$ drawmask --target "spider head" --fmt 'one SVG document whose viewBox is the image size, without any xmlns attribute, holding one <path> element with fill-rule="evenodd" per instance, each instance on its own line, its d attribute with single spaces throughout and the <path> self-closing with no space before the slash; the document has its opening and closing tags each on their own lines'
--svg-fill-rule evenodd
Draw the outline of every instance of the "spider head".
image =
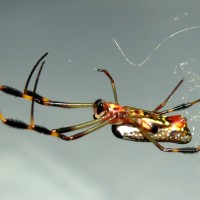
<svg viewBox="0 0 200 200">
<path fill-rule="evenodd" d="M 104 101 L 101 99 L 99 99 L 95 101 L 93 105 L 94 113 L 93 117 L 94 119 L 98 119 L 102 117 L 104 115 L 109 111 L 108 104 Z"/>
</svg>

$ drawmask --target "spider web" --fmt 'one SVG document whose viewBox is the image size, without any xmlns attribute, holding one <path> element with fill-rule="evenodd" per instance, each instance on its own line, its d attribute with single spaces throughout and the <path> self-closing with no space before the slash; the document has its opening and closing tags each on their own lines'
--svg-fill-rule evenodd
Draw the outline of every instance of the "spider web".
<svg viewBox="0 0 200 200">
<path fill-rule="evenodd" d="M 178 80 L 182 79 L 184 77 L 185 81 L 184 82 L 185 91 L 183 95 L 181 97 L 180 102 L 184 103 L 192 101 L 197 99 L 192 99 L 192 93 L 195 94 L 199 94 L 200 86 L 200 79 L 199 68 L 196 66 L 193 58 L 180 62 L 174 66 L 174 75 L 176 75 Z M 163 46 L 166 42 L 174 37 L 176 37 L 183 33 L 187 31 L 191 31 L 200 28 L 200 25 L 196 26 L 194 26 L 176 31 L 177 32 L 173 33 L 162 40 L 145 59 L 138 63 L 133 60 L 131 61 L 126 55 L 125 51 L 120 46 L 118 41 L 114 38 L 113 39 L 114 43 L 119 51 L 120 53 L 129 64 L 135 67 L 140 67 L 150 60 L 151 57 L 154 56 L 161 46 Z M 188 119 L 190 125 L 192 125 L 190 128 L 191 134 L 196 136 L 194 145 L 199 147 L 200 143 L 200 137 L 199 132 L 197 127 L 199 126 L 200 118 L 200 113 L 197 108 L 195 112 L 196 113 L 191 114 L 191 111 L 186 109 L 182 111 L 183 115 L 185 115 Z M 200 167 L 199 165 L 195 168 L 198 173 L 200 176 Z M 178 18 L 174 18 L 174 20 L 178 20 Z M 199 106 L 198 104 L 194 106 Z M 200 98 L 199 96 L 196 98 Z"/>
<path fill-rule="evenodd" d="M 194 61 L 194 59 L 190 59 L 187 61 L 178 63 L 174 68 L 174 74 L 178 76 L 180 78 L 184 77 L 186 81 L 185 82 L 184 87 L 186 88 L 185 92 L 181 98 L 180 101 L 187 102 L 194 100 L 197 100 L 195 99 L 191 99 L 191 96 L 194 96 L 195 94 L 199 94 L 200 84 L 200 77 L 199 72 L 195 70 L 195 67 L 193 63 Z M 198 110 L 200 109 L 196 109 L 195 114 L 190 115 L 190 110 L 186 110 L 184 111 L 184 115 L 186 115 L 190 121 L 193 121 L 193 127 L 191 127 L 191 130 L 193 134 L 197 134 L 196 127 L 199 124 L 200 120 L 200 113 Z M 200 140 L 200 135 L 199 138 L 196 144 L 195 145 L 199 144 Z M 194 105 L 199 107 L 198 103 L 197 105 Z"/>
<path fill-rule="evenodd" d="M 158 49 L 170 39 L 176 36 L 181 34 L 182 33 L 190 30 L 199 29 L 200 27 L 200 26 L 194 26 L 192 27 L 187 28 L 183 29 L 182 29 L 168 36 L 161 41 L 153 50 L 146 59 L 145 59 L 139 63 L 134 62 L 136 61 L 131 61 L 126 55 L 124 51 L 120 46 L 116 39 L 114 37 L 113 40 L 114 42 L 121 54 L 125 59 L 128 63 L 135 67 L 139 67 L 146 63 L 157 51 Z"/>
<path fill-rule="evenodd" d="M 186 81 L 184 82 L 186 89 L 186 91 L 180 100 L 185 102 L 190 101 L 192 100 L 187 98 L 190 96 L 191 92 L 195 91 L 200 88 L 200 78 L 199 71 L 195 71 L 196 66 L 194 66 L 194 59 L 191 58 L 191 59 L 184 61 L 178 63 L 174 68 L 174 74 L 179 77 L 178 78 L 178 79 L 182 79 L 184 77 Z M 158 50 L 161 46 L 165 44 L 168 40 L 183 33 L 184 32 L 189 31 L 200 28 L 200 24 L 199 26 L 195 26 L 183 29 L 180 30 L 168 36 L 162 40 L 144 60 L 138 63 L 134 62 L 136 61 L 131 61 L 126 55 L 115 38 L 113 38 L 113 40 L 117 48 L 128 63 L 135 67 L 139 67 L 146 63 Z M 200 113 L 197 114 L 192 116 L 190 116 L 190 120 L 195 121 L 195 122 L 200 121 Z M 186 110 L 184 114 L 189 115 L 188 111 Z M 174 18 L 174 20 L 179 20 L 176 18 Z M 195 127 L 192 128 L 195 129 Z"/>
</svg>

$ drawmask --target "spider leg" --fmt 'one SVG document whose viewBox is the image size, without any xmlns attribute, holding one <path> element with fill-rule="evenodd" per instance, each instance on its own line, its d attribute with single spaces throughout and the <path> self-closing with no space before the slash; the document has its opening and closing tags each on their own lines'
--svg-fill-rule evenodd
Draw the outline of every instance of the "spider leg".
<svg viewBox="0 0 200 200">
<path fill-rule="evenodd" d="M 104 121 L 90 128 L 70 136 L 63 134 L 65 132 L 73 131 L 84 128 L 88 127 L 89 125 L 84 126 L 83 123 L 81 126 L 79 125 L 74 126 L 55 129 L 50 130 L 45 127 L 39 125 L 31 124 L 27 124 L 23 122 L 18 120 L 5 118 L 1 112 L 0 113 L 0 120 L 5 124 L 12 127 L 22 129 L 27 129 L 32 130 L 38 132 L 42 134 L 48 135 L 60 138 L 60 139 L 68 141 L 78 139 L 103 127 L 108 124 L 110 120 Z M 98 121 L 92 120 L 95 121 L 93 124 L 96 124 L 97 122 Z M 91 124 L 92 126 L 92 122 Z"/>
<path fill-rule="evenodd" d="M 184 79 L 181 79 L 179 82 L 168 96 L 166 99 L 153 110 L 155 112 L 159 110 L 165 106 L 168 101 L 172 96 L 181 84 L 183 83 Z"/>
<path fill-rule="evenodd" d="M 111 83 L 112 88 L 114 96 L 115 103 L 119 104 L 118 103 L 118 99 L 117 95 L 116 88 L 114 80 L 110 74 L 106 69 L 95 69 L 99 72 L 103 72 L 109 79 Z"/>
<path fill-rule="evenodd" d="M 93 127 L 78 133 L 70 136 L 67 136 L 61 133 L 61 134 L 58 132 L 56 132 L 56 129 L 52 131 L 54 136 L 55 136 L 54 133 L 58 133 L 59 134 L 59 138 L 63 139 L 64 140 L 73 140 L 78 139 L 82 137 L 87 135 L 88 134 L 93 132 L 107 125 L 111 119 L 108 120 L 103 122 L 95 126 L 93 126 Z"/>
<path fill-rule="evenodd" d="M 93 103 L 78 103 L 64 102 L 52 100 L 42 96 L 36 93 L 34 95 L 34 101 L 38 103 L 39 104 L 46 106 L 50 106 L 64 108 L 85 108 L 92 107 L 93 105 Z M 8 86 L 2 85 L 0 87 L 0 91 L 1 91 L 7 94 L 17 97 L 24 98 L 24 99 L 32 101 L 33 92 L 28 90 L 27 89 L 26 94 L 14 88 Z"/>
<path fill-rule="evenodd" d="M 34 72 L 39 64 L 48 54 L 48 52 L 44 54 L 36 63 L 30 73 L 25 85 L 24 91 L 25 95 L 27 93 L 27 89 L 32 76 Z"/>
<path fill-rule="evenodd" d="M 37 86 L 41 72 L 43 68 L 45 61 L 43 61 L 40 68 L 37 76 L 36 79 L 34 86 L 33 94 L 32 98 L 31 107 L 31 116 L 30 123 L 30 127 L 34 127 L 34 123 L 35 125 L 34 120 L 34 104 L 35 100 L 34 102 L 35 98 L 35 95 L 37 87 Z"/>
<path fill-rule="evenodd" d="M 81 108 L 92 107 L 93 104 L 91 103 L 73 103 L 65 102 L 53 101 L 36 93 L 34 94 L 35 98 L 35 101 L 40 104 L 48 106 L 52 106 L 66 108 Z M 30 73 L 25 85 L 24 92 L 25 96 L 27 95 L 32 97 L 33 96 L 33 92 L 29 90 L 28 89 L 29 84 L 33 74 L 36 69 L 41 61 L 49 54 L 47 53 L 45 53 L 37 62 L 34 66 Z"/>
<path fill-rule="evenodd" d="M 181 110 L 186 109 L 194 105 L 195 104 L 200 102 L 200 99 L 197 99 L 197 100 L 190 102 L 181 104 L 170 109 L 164 110 L 158 113 L 160 114 L 164 114 L 177 111 Z"/>
<path fill-rule="evenodd" d="M 98 119 L 97 119 L 87 122 L 76 125 L 65 127 L 58 128 L 56 129 L 52 129 L 52 131 L 62 133 L 70 132 L 76 130 L 82 129 L 88 127 L 98 124 L 102 123 L 103 121 L 107 121 L 103 119 L 105 118 L 103 117 Z"/>
<path fill-rule="evenodd" d="M 32 98 L 31 111 L 30 124 L 27 124 L 23 122 L 18 120 L 5 118 L 1 112 L 0 113 L 0 120 L 5 124 L 12 127 L 16 128 L 33 130 L 37 132 L 56 137 L 60 138 L 64 140 L 74 140 L 84 136 L 108 124 L 114 118 L 107 119 L 107 117 L 106 116 L 99 119 L 93 120 L 92 121 L 77 125 L 69 127 L 66 127 L 55 129 L 50 130 L 45 127 L 37 125 L 35 125 L 34 118 L 34 109 L 35 97 L 37 86 L 41 72 L 45 62 L 43 61 L 40 68 L 35 82 L 34 87 Z M 81 129 L 84 128 L 88 127 L 90 126 L 94 126 L 90 128 L 83 131 L 70 136 L 67 136 L 63 134 L 63 133 Z"/>
<path fill-rule="evenodd" d="M 22 92 L 14 88 L 8 86 L 2 85 L 0 86 L 0 90 L 3 92 L 16 97 L 24 98 L 24 99 L 32 101 L 33 95 L 33 91 L 28 90 L 28 86 L 32 76 L 34 72 L 39 65 L 40 62 L 46 57 L 48 53 L 45 53 L 37 62 L 34 66 L 27 80 L 25 85 L 24 92 Z M 59 107 L 64 108 L 83 108 L 92 107 L 93 105 L 93 103 L 75 103 L 65 102 L 55 101 L 42 96 L 36 93 L 34 93 L 34 101 L 35 101 L 39 104 L 47 106 Z"/>
<path fill-rule="evenodd" d="M 196 153 L 200 151 L 200 146 L 196 147 L 191 147 L 175 148 L 168 148 L 164 147 L 161 145 L 151 137 L 148 133 L 148 132 L 143 129 L 140 128 L 140 130 L 142 134 L 147 140 L 151 142 L 160 150 L 164 152 L 172 152 L 176 153 L 174 152 L 185 153 L 190 153 L 188 154 Z"/>
<path fill-rule="evenodd" d="M 159 111 L 162 107 L 163 108 L 171 97 L 182 83 L 183 83 L 184 79 L 181 79 L 179 82 L 172 91 L 166 99 L 153 110 L 153 112 L 157 112 L 158 110 L 159 112 L 158 113 L 162 115 L 163 114 L 164 114 L 177 111 L 189 108 L 190 107 L 199 102 L 200 102 L 200 99 L 198 99 L 194 101 L 186 103 L 181 104 L 170 109 L 165 110 L 161 111 Z"/>
</svg>

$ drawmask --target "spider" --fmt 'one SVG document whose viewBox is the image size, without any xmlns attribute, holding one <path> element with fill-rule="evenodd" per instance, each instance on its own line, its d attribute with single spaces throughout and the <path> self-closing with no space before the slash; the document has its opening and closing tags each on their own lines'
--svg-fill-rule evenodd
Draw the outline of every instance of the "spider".
<svg viewBox="0 0 200 200">
<path fill-rule="evenodd" d="M 45 53 L 37 62 L 34 66 L 29 75 L 23 92 L 11 87 L 3 85 L 0 86 L 0 90 L 5 93 L 31 101 L 31 106 L 30 123 L 28 124 L 19 120 L 7 118 L 0 112 L 0 120 L 7 125 L 15 128 L 32 130 L 40 133 L 60 138 L 67 141 L 78 139 L 91 133 L 109 124 L 112 124 L 112 132 L 116 137 L 127 140 L 143 142 L 151 142 L 160 150 L 166 152 L 195 153 L 200 151 L 200 147 L 167 148 L 163 147 L 159 142 L 168 142 L 181 144 L 185 144 L 190 142 L 192 138 L 190 131 L 187 126 L 187 119 L 182 115 L 176 115 L 166 116 L 165 114 L 188 108 L 197 103 L 200 102 L 200 99 L 190 102 L 181 104 L 170 109 L 160 111 L 160 109 L 164 107 L 168 101 L 178 88 L 183 82 L 183 79 L 181 80 L 163 102 L 151 111 L 129 106 L 122 106 L 118 103 L 118 99 L 114 80 L 106 69 L 96 69 L 97 71 L 105 74 L 108 78 L 110 80 L 114 97 L 114 102 L 107 102 L 101 99 L 96 100 L 94 103 L 74 103 L 55 101 L 42 96 L 36 93 L 38 83 L 40 75 L 45 63 L 44 59 L 48 53 Z M 35 124 L 34 115 L 34 108 L 35 102 L 45 106 L 51 106 L 63 108 L 92 108 L 94 112 L 93 117 L 94 119 L 90 121 L 76 125 L 58 128 L 51 130 L 43 126 Z M 29 83 L 34 72 L 39 65 L 38 73 L 35 81 L 33 90 L 28 90 Z M 77 133 L 68 136 L 66 133 L 79 130 L 83 130 Z"/>
</svg>

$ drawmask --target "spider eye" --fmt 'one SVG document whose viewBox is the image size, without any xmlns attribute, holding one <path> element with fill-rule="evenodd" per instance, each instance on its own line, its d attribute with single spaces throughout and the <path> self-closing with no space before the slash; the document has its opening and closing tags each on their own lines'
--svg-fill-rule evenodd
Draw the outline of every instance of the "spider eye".
<svg viewBox="0 0 200 200">
<path fill-rule="evenodd" d="M 97 99 L 99 100 L 95 101 L 96 108 L 96 112 L 98 115 L 104 111 L 104 109 L 103 100 L 101 99 Z"/>
<path fill-rule="evenodd" d="M 98 119 L 105 115 L 109 110 L 107 103 L 101 99 L 99 99 L 95 101 L 93 105 L 94 113 L 94 119 Z"/>
</svg>

